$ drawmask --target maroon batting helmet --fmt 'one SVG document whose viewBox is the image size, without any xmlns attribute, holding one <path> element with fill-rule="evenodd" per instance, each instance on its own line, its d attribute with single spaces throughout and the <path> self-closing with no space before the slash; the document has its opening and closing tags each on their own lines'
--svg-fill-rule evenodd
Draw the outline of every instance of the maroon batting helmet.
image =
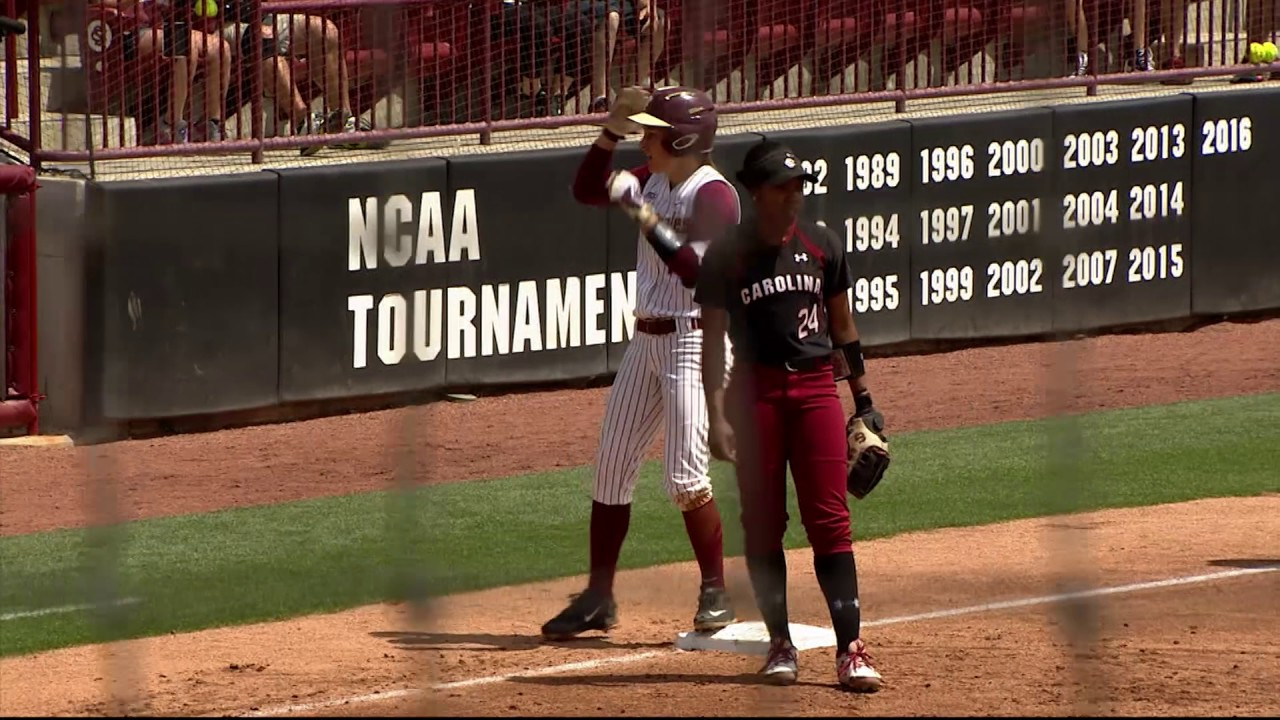
<svg viewBox="0 0 1280 720">
<path fill-rule="evenodd" d="M 628 118 L 643 127 L 666 128 L 663 146 L 668 153 L 678 156 L 700 153 L 705 154 L 711 151 L 718 124 L 714 103 L 708 95 L 702 91 L 682 86 L 659 88 L 651 97 L 644 112 L 632 115 Z"/>
</svg>

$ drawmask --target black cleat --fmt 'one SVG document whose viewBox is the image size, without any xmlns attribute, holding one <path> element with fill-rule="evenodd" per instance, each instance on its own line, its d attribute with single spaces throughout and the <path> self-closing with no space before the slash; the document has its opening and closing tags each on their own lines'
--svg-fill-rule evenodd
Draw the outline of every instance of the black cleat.
<svg viewBox="0 0 1280 720">
<path fill-rule="evenodd" d="M 581 633 L 593 630 L 607 631 L 618 625 L 616 602 L 611 598 L 605 598 L 589 588 L 582 593 L 574 596 L 567 608 L 543 625 L 541 630 L 543 637 L 549 640 L 564 640 L 573 638 Z"/>
<path fill-rule="evenodd" d="M 694 630 L 700 632 L 715 631 L 724 628 L 736 621 L 735 613 L 727 591 L 723 588 L 713 587 L 702 587 L 699 597 L 697 610 L 694 619 Z"/>
</svg>

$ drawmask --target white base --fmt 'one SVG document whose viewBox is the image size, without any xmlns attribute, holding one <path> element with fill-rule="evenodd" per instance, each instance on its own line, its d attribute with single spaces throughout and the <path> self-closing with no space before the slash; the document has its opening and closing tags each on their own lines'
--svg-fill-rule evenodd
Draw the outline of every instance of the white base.
<svg viewBox="0 0 1280 720">
<path fill-rule="evenodd" d="M 36 447 L 69 447 L 74 445 L 73 439 L 66 435 L 39 435 L 35 436 L 19 436 L 11 438 L 0 438 L 0 445 Z"/>
<path fill-rule="evenodd" d="M 769 635 L 765 624 L 760 621 L 736 623 L 713 633 L 686 631 L 678 634 L 675 643 L 677 649 L 688 651 L 699 650 L 711 650 L 763 656 L 767 654 L 769 646 Z M 834 631 L 830 628 L 792 623 L 790 629 L 793 643 L 798 651 L 836 646 Z"/>
</svg>

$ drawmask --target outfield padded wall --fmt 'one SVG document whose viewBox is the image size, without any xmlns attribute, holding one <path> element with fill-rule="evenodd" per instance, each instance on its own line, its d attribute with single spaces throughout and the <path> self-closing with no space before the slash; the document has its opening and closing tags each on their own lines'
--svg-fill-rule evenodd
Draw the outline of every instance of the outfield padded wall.
<svg viewBox="0 0 1280 720">
<path fill-rule="evenodd" d="M 155 418 L 311 401 L 337 401 L 410 391 L 476 390 L 513 384 L 582 381 L 615 373 L 630 338 L 637 238 L 634 225 L 616 210 L 579 206 L 569 189 L 584 147 L 270 171 L 229 177 L 91 184 L 98 245 L 86 292 L 102 337 L 86 349 L 87 387 L 111 419 Z M 1184 93 L 1143 100 L 1074 103 L 1015 111 L 722 137 L 714 159 L 731 179 L 747 149 L 763 137 L 785 140 L 820 181 L 806 187 L 806 212 L 844 238 L 855 278 L 850 295 L 866 346 L 877 348 L 949 340 L 980 342 L 1096 331 L 1139 324 L 1280 308 L 1280 246 L 1268 237 L 1273 205 L 1262 178 L 1280 159 L 1280 140 L 1264 121 L 1280 109 L 1280 90 L 1252 88 L 1232 92 Z M 619 167 L 642 161 L 633 142 L 619 149 Z"/>
</svg>

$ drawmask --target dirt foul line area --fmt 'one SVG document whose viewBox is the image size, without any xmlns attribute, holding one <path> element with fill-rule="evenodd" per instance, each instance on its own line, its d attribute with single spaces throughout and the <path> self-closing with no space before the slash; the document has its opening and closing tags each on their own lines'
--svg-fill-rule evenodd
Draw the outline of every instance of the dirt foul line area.
<svg viewBox="0 0 1280 720">
<path fill-rule="evenodd" d="M 134 713 L 200 715 L 733 715 L 784 712 L 788 714 L 1057 714 L 1276 715 L 1280 706 L 1273 690 L 1280 678 L 1280 635 L 1275 598 L 1280 596 L 1280 552 L 1270 531 L 1280 513 L 1280 495 L 1219 499 L 909 534 L 862 543 L 857 547 L 867 640 L 887 683 L 876 696 L 851 696 L 835 687 L 831 649 L 802 652 L 800 684 L 786 689 L 758 685 L 758 657 L 728 653 L 672 651 L 675 636 L 688 627 L 697 591 L 697 573 L 691 563 L 628 571 L 618 577 L 621 625 L 611 633 L 552 644 L 539 640 L 537 627 L 582 585 L 582 577 L 446 597 L 418 620 L 407 606 L 377 605 L 334 614 L 58 651 L 0 660 L 0 676 L 24 678 L 0 694 L 0 713 L 102 714 L 112 711 L 111 695 L 137 698 Z M 789 553 L 792 622 L 829 625 L 806 548 Z M 742 561 L 734 558 L 727 569 L 743 620 L 754 620 Z M 1077 595 L 1060 568 L 1079 568 L 1088 597 Z"/>
<path fill-rule="evenodd" d="M 1145 582 L 981 604 L 863 622 L 864 629 L 1022 608 L 1048 604 L 1084 601 L 1105 596 L 1194 585 L 1280 570 L 1280 564 L 1275 564 Z M 649 651 L 569 664 L 551 666 L 531 671 L 485 676 L 433 685 L 427 690 L 433 692 L 475 687 L 497 683 L 601 669 L 610 666 L 629 664 L 687 652 L 676 649 L 668 651 Z M 422 694 L 424 690 L 410 688 L 319 702 L 268 708 L 241 714 L 247 717 L 266 717 L 311 713 L 330 708 L 393 700 Z"/>
<path fill-rule="evenodd" d="M 886 687 L 873 696 L 851 696 L 836 687 L 831 648 L 802 652 L 800 684 L 783 689 L 758 684 L 759 657 L 717 652 L 674 652 L 673 640 L 691 624 L 699 575 L 692 562 L 623 572 L 618 577 L 619 628 L 570 642 L 544 643 L 537 631 L 585 582 L 579 577 L 450 596 L 419 613 L 406 606 L 381 604 L 335 613 L 0 659 L 0 715 L 524 715 L 528 716 L 689 715 L 1280 715 L 1280 546 L 1277 542 L 1280 495 L 1273 493 L 899 535 L 855 544 L 865 633 Z M 1068 380 L 1071 412 L 1280 390 L 1280 319 L 1247 324 L 1225 323 L 1182 334 L 1108 336 L 1059 345 L 1020 345 L 870 361 L 878 395 L 892 400 L 891 424 L 900 432 L 1041 417 L 1048 413 L 1045 383 Z M 122 517 L 139 519 L 388 488 L 403 410 L 116 444 Z M 409 470 L 426 482 L 453 482 L 588 464 L 593 456 L 606 389 L 501 396 L 439 407 L 422 457 L 449 457 L 446 468 L 421 460 Z M 0 536 L 85 526 L 83 448 L 0 453 L 6 476 Z M 825 627 L 830 623 L 807 548 L 788 553 L 792 622 Z M 726 568 L 741 620 L 757 620 L 742 560 L 732 559 Z M 1078 360 L 1073 377 L 1057 378 L 1055 360 L 1066 346 Z M 79 607 L 14 609 L 73 620 Z M 1214 468 L 1207 462 L 1193 470 L 1212 482 Z"/>
</svg>

